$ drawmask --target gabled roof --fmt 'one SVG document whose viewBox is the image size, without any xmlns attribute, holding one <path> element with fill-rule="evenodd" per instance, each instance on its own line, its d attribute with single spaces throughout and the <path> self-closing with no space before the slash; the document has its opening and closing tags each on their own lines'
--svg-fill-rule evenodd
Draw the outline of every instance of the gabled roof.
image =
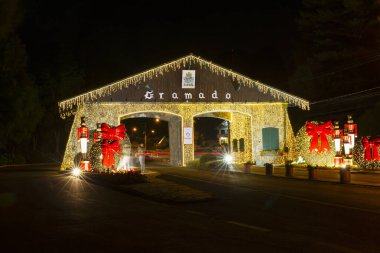
<svg viewBox="0 0 380 253">
<path fill-rule="evenodd" d="M 261 92 L 266 94 L 268 93 L 275 99 L 279 99 L 299 107 L 305 110 L 309 110 L 309 101 L 285 92 L 265 84 L 261 82 L 247 77 L 231 70 L 225 68 L 206 60 L 202 59 L 201 57 L 190 54 L 186 56 L 140 73 L 112 83 L 102 87 L 79 95 L 62 101 L 58 102 L 59 109 L 61 117 L 64 118 L 73 114 L 73 109 L 77 106 L 84 104 L 85 102 L 94 101 L 99 98 L 105 96 L 122 89 L 146 81 L 170 71 L 174 71 L 185 67 L 189 64 L 199 64 L 201 68 L 206 68 L 210 71 L 218 75 L 232 78 L 232 80 L 237 81 L 242 85 L 249 87 L 255 87 Z"/>
</svg>

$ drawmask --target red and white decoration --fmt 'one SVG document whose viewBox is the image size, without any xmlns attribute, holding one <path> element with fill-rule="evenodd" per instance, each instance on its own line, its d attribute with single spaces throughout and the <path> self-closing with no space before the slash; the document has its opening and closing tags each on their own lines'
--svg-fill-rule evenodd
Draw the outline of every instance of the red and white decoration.
<svg viewBox="0 0 380 253">
<path fill-rule="evenodd" d="M 81 117 L 81 125 L 77 130 L 77 138 L 79 143 L 80 141 L 80 147 L 82 155 L 82 159 L 84 159 L 86 158 L 87 150 L 87 144 L 89 141 L 89 130 L 86 126 L 85 119 L 85 117 Z"/>
<path fill-rule="evenodd" d="M 365 137 L 363 137 L 361 141 L 364 149 L 364 160 L 369 161 L 380 161 L 379 153 L 378 150 L 380 146 L 380 138 L 378 137 L 372 139 Z"/>
<path fill-rule="evenodd" d="M 327 136 L 332 134 L 333 125 L 332 125 L 331 121 L 329 121 L 322 124 L 317 125 L 311 122 L 307 122 L 306 125 L 306 133 L 310 136 L 312 137 L 310 143 L 310 153 L 315 152 L 321 153 L 330 151 L 330 148 Z"/>
<path fill-rule="evenodd" d="M 105 168 L 111 168 L 111 169 L 115 168 L 115 160 L 114 156 L 116 152 L 120 154 L 121 156 L 121 151 L 119 141 L 123 140 L 125 138 L 126 134 L 126 129 L 124 124 L 120 125 L 116 127 L 111 127 L 107 124 L 102 122 L 101 127 L 101 148 L 103 156 L 102 165 Z"/>
</svg>

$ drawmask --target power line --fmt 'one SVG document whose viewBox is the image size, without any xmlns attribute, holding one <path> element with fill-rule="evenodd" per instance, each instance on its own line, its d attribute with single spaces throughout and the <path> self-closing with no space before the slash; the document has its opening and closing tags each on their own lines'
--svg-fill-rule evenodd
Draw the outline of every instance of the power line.
<svg viewBox="0 0 380 253">
<path fill-rule="evenodd" d="M 307 78 L 301 78 L 291 81 L 293 82 L 308 81 L 317 79 L 322 78 L 328 76 L 334 75 L 334 74 L 342 72 L 355 68 L 374 62 L 379 61 L 380 59 L 380 54 L 376 54 L 378 55 L 371 56 L 367 58 L 369 59 L 363 58 L 366 59 L 359 62 L 346 65 L 342 66 L 342 67 L 335 70 L 334 71 L 322 72 L 312 76 L 313 77 Z"/>
<path fill-rule="evenodd" d="M 355 92 L 339 96 L 331 98 L 321 100 L 313 102 L 310 102 L 310 105 L 320 104 L 323 103 L 327 103 L 338 100 L 342 100 L 347 99 L 345 100 L 354 99 L 367 98 L 376 96 L 380 95 L 380 86 L 379 86 L 372 88 L 357 92 Z"/>
</svg>

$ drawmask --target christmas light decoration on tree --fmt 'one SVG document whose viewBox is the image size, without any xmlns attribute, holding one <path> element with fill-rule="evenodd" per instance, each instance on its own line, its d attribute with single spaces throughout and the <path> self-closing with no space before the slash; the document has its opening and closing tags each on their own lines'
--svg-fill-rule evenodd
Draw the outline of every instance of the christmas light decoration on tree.
<svg viewBox="0 0 380 253">
<path fill-rule="evenodd" d="M 97 173 L 103 172 L 102 164 L 103 154 L 102 156 L 101 143 L 101 123 L 97 123 L 97 126 L 96 131 L 93 135 L 94 139 L 94 142 L 90 149 L 90 161 L 91 167 L 94 172 L 99 172 Z"/>
<path fill-rule="evenodd" d="M 101 148 L 103 156 L 102 165 L 104 169 L 111 170 L 116 169 L 117 161 L 118 163 L 119 158 L 115 161 L 115 153 L 121 155 L 121 151 L 119 141 L 123 141 L 126 135 L 126 129 L 124 124 L 120 125 L 116 127 L 112 127 L 105 123 L 101 123 Z"/>
<path fill-rule="evenodd" d="M 310 137 L 311 135 L 310 146 L 310 152 L 317 152 L 322 153 L 327 151 L 328 152 L 330 151 L 330 147 L 328 141 L 327 136 L 331 135 L 333 126 L 331 122 L 329 121 L 322 124 L 315 124 L 312 122 L 307 122 L 306 125 L 306 132 Z"/>
<path fill-rule="evenodd" d="M 335 144 L 331 137 L 331 129 L 332 123 L 328 124 L 324 123 L 319 124 L 315 121 L 311 121 L 306 123 L 298 132 L 295 139 L 295 144 L 296 154 L 302 157 L 307 164 L 315 166 L 315 165 L 322 166 L 334 166 L 334 159 L 336 152 L 331 150 L 335 150 Z M 330 131 L 328 135 L 326 132 L 325 138 L 326 136 L 325 143 L 323 147 L 315 144 L 315 139 L 313 143 L 311 138 L 316 138 L 315 134 L 310 135 L 306 132 L 314 131 L 311 129 L 317 129 L 313 126 L 319 126 L 323 129 L 330 127 Z"/>
<path fill-rule="evenodd" d="M 360 141 L 356 142 L 355 146 L 353 150 L 353 158 L 356 163 L 362 168 L 371 170 L 380 169 L 379 151 L 380 143 L 380 137 L 376 137 L 375 139 L 371 139 L 371 137 L 367 136 L 369 137 L 363 137 Z"/>
</svg>

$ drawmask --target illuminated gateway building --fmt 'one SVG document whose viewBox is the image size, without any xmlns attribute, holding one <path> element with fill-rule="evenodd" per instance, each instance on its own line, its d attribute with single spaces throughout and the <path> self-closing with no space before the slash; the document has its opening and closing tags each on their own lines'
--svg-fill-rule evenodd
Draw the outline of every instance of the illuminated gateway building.
<svg viewBox="0 0 380 253">
<path fill-rule="evenodd" d="M 189 55 L 184 57 L 115 82 L 102 87 L 59 102 L 60 117 L 64 118 L 74 115 L 73 125 L 69 136 L 61 169 L 73 167 L 75 158 L 78 148 L 76 128 L 80 125 L 82 116 L 86 117 L 87 126 L 91 132 L 95 130 L 97 123 L 105 123 L 116 126 L 123 120 L 136 117 L 159 118 L 168 122 L 169 133 L 170 165 L 183 166 L 194 158 L 194 117 L 214 117 L 227 120 L 229 127 L 229 149 L 236 163 L 243 163 L 250 160 L 259 163 L 284 163 L 283 156 L 278 155 L 284 150 L 289 150 L 290 156 L 293 149 L 294 134 L 289 120 L 287 108 L 289 103 L 304 110 L 309 110 L 309 102 L 301 98 L 287 93 L 193 55 Z"/>
</svg>

